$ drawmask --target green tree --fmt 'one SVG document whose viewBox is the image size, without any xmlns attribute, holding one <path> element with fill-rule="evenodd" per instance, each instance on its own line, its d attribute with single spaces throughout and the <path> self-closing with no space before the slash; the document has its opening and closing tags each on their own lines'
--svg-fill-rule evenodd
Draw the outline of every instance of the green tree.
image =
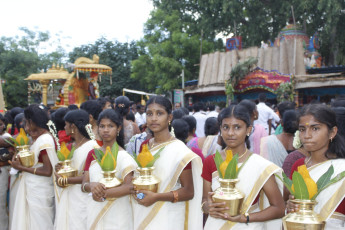
<svg viewBox="0 0 345 230">
<path fill-rule="evenodd" d="M 193 0 L 193 4 L 189 4 L 190 10 L 199 16 L 196 21 L 206 33 L 215 34 L 222 32 L 226 34 L 234 33 L 243 37 L 243 47 L 256 46 L 260 46 L 260 42 L 270 39 L 273 41 L 292 16 L 292 9 L 293 7 L 296 23 L 303 25 L 304 28 L 308 35 L 312 36 L 315 32 L 319 32 L 320 37 L 321 53 L 328 65 L 345 64 L 345 60 L 344 56 L 345 50 L 345 41 L 344 37 L 345 29 L 345 14 L 341 14 L 341 10 L 345 8 L 345 2 L 342 0 L 322 0 L 318 1 L 308 0 L 276 1 L 262 0 L 240 1 L 230 0 L 232 1 L 218 0 Z M 161 0 L 168 4 L 169 0 Z"/>
<path fill-rule="evenodd" d="M 195 33 L 197 30 L 193 23 L 193 15 L 190 15 L 185 11 L 174 9 L 179 5 L 175 2 L 170 2 L 172 5 L 167 5 L 161 4 L 162 7 L 157 9 L 151 13 L 151 18 L 146 22 L 144 31 L 145 35 L 143 39 L 138 42 L 139 52 L 139 59 L 132 61 L 132 73 L 131 77 L 139 81 L 150 91 L 154 91 L 158 93 L 163 93 L 175 88 L 178 88 L 181 81 L 178 77 L 184 68 L 185 76 L 185 80 L 198 78 L 198 74 L 200 58 L 200 48 L 201 38 L 199 33 Z M 207 52 L 214 51 L 219 43 L 212 41 L 203 40 L 203 52 Z"/>
<path fill-rule="evenodd" d="M 50 38 L 49 32 L 32 31 L 24 27 L 19 29 L 24 32 L 24 35 L 20 37 L 1 37 L 0 42 L 0 75 L 1 79 L 5 80 L 5 84 L 3 86 L 4 95 L 7 108 L 9 109 L 16 106 L 25 107 L 27 104 L 27 83 L 24 79 L 33 73 L 37 73 L 42 69 L 47 69 L 53 62 L 57 63 L 61 62 L 65 55 L 65 51 L 61 48 L 51 53 L 45 54 L 39 54 L 38 50 L 41 44 L 48 41 Z"/>
<path fill-rule="evenodd" d="M 86 45 L 76 48 L 69 54 L 70 62 L 74 62 L 78 57 L 85 57 L 92 58 L 93 54 L 97 54 L 100 59 L 100 64 L 105 64 L 111 67 L 113 71 L 112 76 L 112 84 L 110 84 L 110 76 L 102 76 L 102 80 L 100 83 L 100 92 L 101 96 L 107 96 L 114 97 L 122 95 L 122 88 L 133 88 L 134 85 L 137 90 L 143 89 L 135 80 L 130 78 L 131 61 L 138 58 L 136 43 L 135 42 L 125 43 L 121 43 L 117 41 L 112 42 L 105 39 L 106 38 L 101 38 L 93 44 Z"/>
</svg>

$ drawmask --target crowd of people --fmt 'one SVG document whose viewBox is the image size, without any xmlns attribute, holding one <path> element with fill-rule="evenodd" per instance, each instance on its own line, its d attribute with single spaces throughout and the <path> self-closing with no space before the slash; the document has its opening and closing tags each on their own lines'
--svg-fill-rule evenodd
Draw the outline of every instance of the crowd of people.
<svg viewBox="0 0 345 230">
<path fill-rule="evenodd" d="M 127 96 L 120 96 L 115 99 L 101 98 L 84 102 L 80 107 L 73 105 L 55 110 L 36 104 L 23 108 L 15 107 L 0 117 L 0 230 L 49 229 L 73 230 L 96 229 L 230 229 L 274 230 L 282 228 L 282 218 L 286 213 L 298 211 L 299 207 L 290 202 L 294 198 L 276 177 L 284 172 L 291 177 L 298 167 L 305 164 L 315 182 L 332 164 L 336 173 L 345 170 L 345 127 L 343 118 L 345 114 L 345 99 L 337 99 L 330 105 L 311 103 L 297 109 L 293 102 L 280 102 L 276 111 L 266 104 L 266 94 L 259 94 L 258 104 L 250 100 L 243 100 L 226 108 L 211 105 L 205 106 L 201 101 L 186 109 L 179 103 L 172 104 L 166 97 L 154 96 L 147 101 L 145 106 L 132 102 Z M 220 184 L 214 153 L 219 152 L 223 160 L 227 159 L 227 149 L 238 155 L 238 164 L 242 166 L 238 176 L 237 187 L 245 196 L 240 215 L 231 216 L 223 212 L 229 209 L 211 199 Z M 345 229 L 345 192 L 343 179 L 331 185 L 330 189 L 319 194 L 315 210 L 324 214 L 327 229 Z M 157 192 L 136 190 L 133 183 L 138 165 L 135 158 L 146 144 L 153 155 L 160 154 L 154 165 L 154 173 L 160 180 Z M 109 148 L 118 143 L 119 149 L 116 161 L 116 177 L 123 183 L 115 188 L 107 188 L 99 182 L 102 177 L 102 169 L 95 159 L 96 151 Z M 25 167 L 21 162 L 16 150 L 11 144 L 11 137 L 15 138 L 23 128 L 29 137 L 30 151 L 35 158 L 33 167 Z M 58 148 L 65 146 L 75 150 L 70 164 L 78 171 L 75 176 L 65 178 L 57 173 L 63 167 L 57 156 Z M 57 139 L 52 132 L 51 124 L 56 130 Z"/>
</svg>

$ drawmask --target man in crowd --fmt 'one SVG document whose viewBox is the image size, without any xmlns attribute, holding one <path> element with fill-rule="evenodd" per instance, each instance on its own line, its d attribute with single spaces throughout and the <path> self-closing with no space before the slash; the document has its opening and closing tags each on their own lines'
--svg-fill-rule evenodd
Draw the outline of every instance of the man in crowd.
<svg viewBox="0 0 345 230">
<path fill-rule="evenodd" d="M 272 123 L 272 119 L 275 117 L 274 112 L 270 107 L 265 104 L 266 100 L 266 94 L 264 93 L 260 93 L 259 96 L 259 102 L 257 106 L 258 114 L 259 114 L 258 119 L 254 121 L 254 124 L 258 124 L 256 123 L 263 125 L 263 126 L 269 135 L 271 135 Z"/>
<path fill-rule="evenodd" d="M 145 107 L 142 105 L 137 105 L 136 109 L 137 111 L 135 115 L 135 120 L 141 132 L 142 131 L 146 128 L 146 118 Z"/>
<path fill-rule="evenodd" d="M 194 112 L 193 116 L 194 116 L 197 122 L 196 129 L 195 133 L 197 137 L 201 137 L 205 136 L 204 129 L 205 122 L 207 118 L 207 117 L 203 111 L 204 105 L 202 102 L 198 102 L 193 105 Z"/>
</svg>

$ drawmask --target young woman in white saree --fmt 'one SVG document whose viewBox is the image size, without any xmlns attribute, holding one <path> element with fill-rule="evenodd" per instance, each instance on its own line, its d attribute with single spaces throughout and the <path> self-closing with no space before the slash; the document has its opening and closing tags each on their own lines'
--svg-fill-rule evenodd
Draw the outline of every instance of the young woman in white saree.
<svg viewBox="0 0 345 230">
<path fill-rule="evenodd" d="M 74 110 L 68 112 L 64 117 L 66 135 L 71 136 L 73 141 L 73 146 L 75 150 L 71 162 L 71 167 L 77 170 L 77 176 L 68 178 L 67 181 L 68 187 L 63 187 L 59 182 L 60 176 L 56 173 L 56 185 L 61 187 L 58 199 L 56 215 L 55 226 L 55 230 L 82 230 L 86 229 L 87 214 L 86 210 L 88 197 L 87 194 L 82 192 L 81 185 L 83 177 L 83 173 L 87 155 L 97 144 L 95 141 L 91 140 L 86 129 L 86 126 L 89 122 L 89 114 L 83 110 Z M 58 163 L 55 167 L 57 173 L 60 169 L 62 164 Z"/>
<path fill-rule="evenodd" d="M 297 170 L 298 166 L 305 164 L 312 179 L 316 181 L 326 172 L 332 164 L 334 168 L 334 172 L 332 178 L 339 173 L 345 170 L 345 141 L 343 137 L 339 135 L 336 120 L 336 115 L 331 109 L 324 105 L 318 104 L 312 104 L 304 107 L 301 109 L 299 117 L 299 123 L 300 139 L 304 149 L 310 154 L 310 156 L 297 160 L 291 169 L 291 175 Z M 326 221 L 325 230 L 342 229 L 345 227 L 345 179 L 343 179 L 323 190 L 316 198 L 317 203 L 314 208 L 314 211 L 320 215 L 322 219 Z M 298 211 L 298 205 L 293 205 L 288 199 L 287 212 Z M 290 199 L 295 198 L 290 195 Z"/>
<path fill-rule="evenodd" d="M 251 153 L 246 147 L 249 147 L 248 138 L 252 128 L 249 112 L 243 105 L 232 105 L 221 112 L 218 117 L 218 121 L 220 125 L 221 135 L 226 147 L 221 153 L 222 158 L 226 159 L 226 150 L 232 150 L 233 154 L 238 154 L 239 158 L 238 163 L 238 167 L 243 164 L 244 165 L 238 175 L 239 182 L 235 186 L 245 194 L 241 214 L 236 216 L 230 216 L 221 212 L 229 208 L 224 208 L 224 203 L 214 203 L 212 199 L 213 192 L 220 186 L 218 179 L 219 177 L 214 160 L 214 155 L 211 155 L 205 159 L 202 175 L 203 179 L 203 197 L 202 208 L 205 213 L 209 215 L 205 225 L 205 229 L 243 229 L 250 230 L 281 229 L 281 218 L 284 214 L 285 207 L 282 195 L 282 184 L 276 180 L 274 174 L 283 172 L 278 166 L 256 154 Z"/>
<path fill-rule="evenodd" d="M 118 112 L 111 109 L 106 109 L 99 115 L 98 124 L 98 132 L 103 142 L 102 150 L 104 153 L 107 147 L 112 147 L 115 142 L 120 146 L 116 162 L 116 177 L 123 181 L 121 185 L 114 188 L 110 188 L 106 189 L 104 185 L 99 182 L 102 177 L 102 170 L 99 164 L 94 159 L 94 150 L 90 151 L 87 157 L 84 170 L 85 170 L 82 188 L 83 192 L 92 192 L 92 197 L 90 196 L 87 203 L 87 229 L 96 230 L 129 230 L 133 229 L 133 224 L 132 211 L 130 203 L 130 194 L 133 187 L 132 183 L 133 173 L 137 166 L 136 162 L 134 160 L 123 148 L 123 137 L 122 123 L 123 119 Z M 107 198 L 116 198 L 109 200 Z"/>
<path fill-rule="evenodd" d="M 53 176 L 53 166 L 58 162 L 54 140 L 48 130 L 47 124 L 49 120 L 47 113 L 41 106 L 35 104 L 27 107 L 24 111 L 25 121 L 26 119 L 25 127 L 26 131 L 31 137 L 33 142 L 30 148 L 30 152 L 33 152 L 35 156 L 35 162 L 33 167 L 29 168 L 23 166 L 20 162 L 19 156 L 14 156 L 12 160 L 12 167 L 20 171 L 18 183 L 18 188 L 14 203 L 13 214 L 13 220 L 11 223 L 10 229 L 33 230 L 50 230 L 54 228 L 54 216 L 55 210 L 54 199 L 55 195 L 52 174 Z"/>
<path fill-rule="evenodd" d="M 134 229 L 172 229 L 176 230 L 185 229 L 202 229 L 202 213 L 200 209 L 202 182 L 200 175 L 202 166 L 201 158 L 194 153 L 182 142 L 174 138 L 169 131 L 169 125 L 172 119 L 172 104 L 168 99 L 161 96 L 154 96 L 147 101 L 146 114 L 147 126 L 154 133 L 154 137 L 145 142 L 149 145 L 150 152 L 154 155 L 163 147 L 165 148 L 160 152 L 160 156 L 154 164 L 154 173 L 160 180 L 157 193 L 146 191 L 137 191 L 137 194 L 143 193 L 144 197 L 133 195 L 133 201 Z"/>
</svg>

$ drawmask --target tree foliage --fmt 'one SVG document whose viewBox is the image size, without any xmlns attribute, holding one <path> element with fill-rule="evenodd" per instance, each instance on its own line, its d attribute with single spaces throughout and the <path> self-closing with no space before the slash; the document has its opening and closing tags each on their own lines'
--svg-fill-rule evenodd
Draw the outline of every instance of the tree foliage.
<svg viewBox="0 0 345 230">
<path fill-rule="evenodd" d="M 161 7 L 152 12 L 150 19 L 146 22 L 144 31 L 145 35 L 143 39 L 138 42 L 139 52 L 139 59 L 132 61 L 132 73 L 131 77 L 140 81 L 150 91 L 154 91 L 158 93 L 163 93 L 175 88 L 179 88 L 181 80 L 179 77 L 183 68 L 185 73 L 185 80 L 194 79 L 198 77 L 198 69 L 199 71 L 201 37 L 200 30 L 197 34 L 193 23 L 192 16 L 185 11 L 181 11 L 182 7 L 178 5 L 181 1 L 171 2 L 171 5 L 162 4 Z M 207 52 L 214 51 L 219 43 L 212 41 L 203 40 L 203 52 Z"/>
<path fill-rule="evenodd" d="M 5 84 L 3 84 L 3 89 L 6 105 L 9 109 L 16 106 L 25 107 L 27 104 L 28 97 L 27 87 L 27 83 L 24 79 L 33 73 L 37 73 L 41 70 L 45 70 L 53 63 L 61 63 L 65 56 L 65 52 L 61 47 L 57 50 L 51 53 L 41 54 L 38 51 L 41 45 L 49 40 L 50 36 L 48 32 L 32 31 L 24 27 L 19 29 L 24 33 L 20 38 L 19 36 L 13 37 L 1 37 L 0 42 L 0 76 L 2 80 L 5 80 Z"/>
<path fill-rule="evenodd" d="M 224 49 L 224 44 L 218 42 L 215 38 L 217 34 L 229 35 L 231 33 L 242 37 L 243 47 L 260 46 L 261 41 L 275 40 L 281 30 L 294 15 L 296 23 L 302 25 L 306 33 L 311 36 L 318 31 L 321 46 L 320 51 L 327 65 L 345 64 L 345 35 L 345 14 L 341 14 L 340 10 L 345 8 L 345 2 L 341 0 L 328 1 L 324 0 L 317 1 L 307 0 L 278 1 L 262 0 L 240 1 L 210 0 L 153 0 L 154 9 L 144 27 L 145 36 L 138 44 L 140 52 L 138 60 L 133 61 L 132 73 L 131 77 L 143 83 L 150 90 L 160 93 L 178 87 L 181 80 L 177 78 L 184 67 L 187 80 L 198 78 L 198 72 L 200 60 L 200 44 L 203 40 L 202 54 Z"/>
<path fill-rule="evenodd" d="M 220 32 L 227 34 L 233 33 L 244 37 L 242 39 L 244 47 L 255 46 L 260 46 L 260 41 L 274 40 L 280 31 L 286 24 L 293 15 L 292 9 L 294 13 L 296 23 L 303 25 L 305 32 L 310 36 L 319 31 L 321 47 L 320 51 L 327 64 L 331 65 L 340 64 L 345 64 L 344 54 L 345 50 L 344 27 L 345 29 L 345 14 L 340 12 L 345 8 L 345 2 L 342 0 L 332 0 L 334 1 L 322 0 L 318 1 L 308 0 L 276 1 L 262 0 L 240 1 L 230 0 L 232 1 L 216 0 L 209 1 L 207 0 L 194 0 L 191 11 L 201 15 L 197 18 L 197 22 L 206 31 L 211 34 L 216 34 Z M 168 0 L 163 0 L 167 4 Z"/>
</svg>

